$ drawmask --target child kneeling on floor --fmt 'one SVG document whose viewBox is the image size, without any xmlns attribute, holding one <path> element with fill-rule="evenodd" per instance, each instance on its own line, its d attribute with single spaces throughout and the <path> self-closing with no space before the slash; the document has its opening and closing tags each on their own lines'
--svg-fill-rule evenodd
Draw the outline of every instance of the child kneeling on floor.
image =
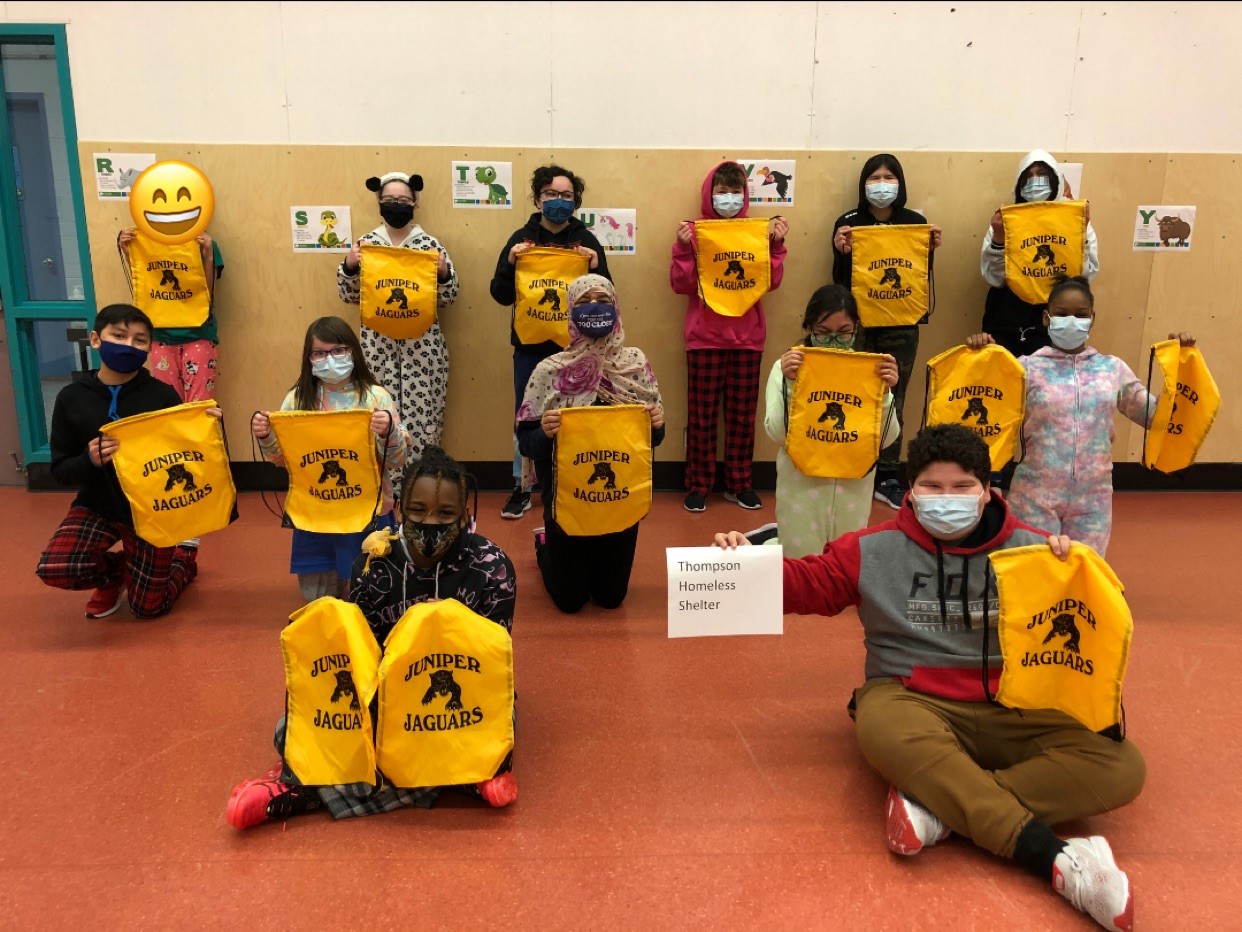
<svg viewBox="0 0 1242 932">
<path fill-rule="evenodd" d="M 386 554 L 375 551 L 361 554 L 355 561 L 348 600 L 358 605 L 381 646 L 410 606 L 450 597 L 510 632 L 516 597 L 515 573 L 507 555 L 492 541 L 471 532 L 474 522 L 466 504 L 475 479 L 441 449 L 432 445 L 405 473 L 399 507 L 400 535 Z M 231 793 L 225 817 L 231 826 L 241 829 L 326 806 L 335 819 L 369 815 L 412 805 L 426 808 L 433 805 L 443 787 L 396 788 L 385 782 L 313 787 L 294 785 L 282 759 L 266 775 L 240 783 Z M 464 789 L 480 796 L 493 807 L 505 807 L 517 799 L 510 754 L 493 778 Z M 278 752 L 284 754 L 285 720 L 279 720 L 274 740 Z"/>
</svg>

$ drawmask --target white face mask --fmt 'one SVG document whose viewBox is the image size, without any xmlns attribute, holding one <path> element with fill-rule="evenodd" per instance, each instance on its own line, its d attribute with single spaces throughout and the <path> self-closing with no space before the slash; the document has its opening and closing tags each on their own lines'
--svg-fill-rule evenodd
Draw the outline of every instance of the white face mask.
<svg viewBox="0 0 1242 932">
<path fill-rule="evenodd" d="M 348 378 L 352 373 L 354 364 L 351 356 L 341 357 L 329 356 L 322 360 L 311 360 L 313 374 L 322 381 L 328 384 L 335 384 Z"/>
<path fill-rule="evenodd" d="M 1070 316 L 1049 317 L 1048 329 L 1050 341 L 1057 347 L 1066 351 L 1078 349 L 1086 343 L 1092 324 L 1091 318 L 1082 318 Z"/>
<path fill-rule="evenodd" d="M 1040 202 L 1048 200 L 1051 196 L 1051 182 L 1046 177 L 1032 177 L 1021 187 L 1021 194 L 1025 202 Z"/>
<path fill-rule="evenodd" d="M 899 190 L 899 183 L 874 182 L 866 184 L 866 198 L 871 205 L 880 208 L 885 208 L 894 203 L 898 196 Z"/>
<path fill-rule="evenodd" d="M 713 208 L 718 215 L 727 218 L 731 218 L 737 215 L 744 205 L 744 196 L 739 193 L 725 193 L 723 194 L 712 194 L 712 200 Z"/>
<path fill-rule="evenodd" d="M 921 526 L 935 537 L 942 539 L 956 539 L 966 534 L 978 523 L 982 508 L 981 495 L 930 494 L 913 496 L 916 516 Z"/>
</svg>

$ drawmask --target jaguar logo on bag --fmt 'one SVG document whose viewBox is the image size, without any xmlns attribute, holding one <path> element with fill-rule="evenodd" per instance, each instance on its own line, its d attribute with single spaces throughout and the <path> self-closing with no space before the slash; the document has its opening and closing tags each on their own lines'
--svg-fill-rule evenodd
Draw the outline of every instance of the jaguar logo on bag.
<svg viewBox="0 0 1242 932">
<path fill-rule="evenodd" d="M 652 498 L 652 456 L 650 415 L 641 404 L 568 408 L 561 410 L 562 423 L 556 437 L 554 465 L 556 494 L 553 504 L 553 516 L 566 534 L 573 536 L 591 536 L 622 531 L 634 525 L 649 512 Z"/>
<path fill-rule="evenodd" d="M 424 335 L 436 320 L 438 250 L 417 250 L 363 243 L 360 256 L 360 309 L 362 324 L 392 339 L 417 339 Z"/>
<path fill-rule="evenodd" d="M 570 283 L 588 272 L 589 260 L 572 250 L 558 247 L 531 247 L 518 256 L 515 268 L 516 296 L 514 326 L 519 340 L 526 345 L 533 345 L 552 340 L 563 348 L 569 344 L 568 324 L 570 311 L 566 292 Z"/>
<path fill-rule="evenodd" d="M 120 485 L 130 506 L 137 535 L 155 547 L 167 547 L 226 527 L 235 515 L 236 493 L 220 419 L 206 415 L 206 409 L 217 406 L 212 399 L 128 417 L 102 426 L 100 432 L 120 441 L 113 462 Z"/>
<path fill-rule="evenodd" d="M 1025 414 L 1025 369 L 1004 347 L 990 345 L 975 351 L 962 344 L 938 355 L 927 362 L 927 394 L 926 423 L 930 426 L 952 422 L 967 427 L 980 436 L 988 446 L 993 470 L 998 471 L 1012 458 Z"/>
<path fill-rule="evenodd" d="M 815 347 L 798 347 L 805 357 L 789 400 L 785 450 L 803 475 L 825 478 L 861 478 L 872 469 L 879 456 L 884 385 L 877 373 L 877 366 L 883 357 L 877 354 L 841 351 Z"/>
<path fill-rule="evenodd" d="M 860 318 L 864 327 L 883 326 L 901 326 L 917 324 L 929 311 L 930 225 L 878 225 L 855 228 L 851 234 L 851 290 L 857 302 Z"/>
<path fill-rule="evenodd" d="M 1153 343 L 1149 359 L 1148 382 L 1149 389 L 1153 370 L 1158 367 L 1162 374 L 1162 389 L 1144 444 L 1144 462 L 1146 466 L 1167 473 L 1183 469 L 1192 464 L 1213 423 L 1221 405 L 1221 394 L 1197 346 L 1182 347 L 1177 339 Z"/>
<path fill-rule="evenodd" d="M 130 285 L 135 305 L 150 317 L 155 328 L 185 328 L 202 326 L 210 312 L 211 300 L 199 245 L 195 240 L 175 245 L 159 244 L 136 232 L 128 246 Z"/>
<path fill-rule="evenodd" d="M 1076 276 L 1082 273 L 1086 230 L 1086 201 L 1055 201 L 1011 205 L 1001 208 L 1005 248 L 1005 283 L 1020 300 L 1032 304 L 1045 304 L 1057 276 Z"/>
<path fill-rule="evenodd" d="M 748 312 L 770 289 L 771 264 L 768 219 L 748 219 L 699 220 L 694 223 L 694 231 L 698 276 L 699 296 L 710 309 L 724 316 L 739 317 Z"/>
</svg>

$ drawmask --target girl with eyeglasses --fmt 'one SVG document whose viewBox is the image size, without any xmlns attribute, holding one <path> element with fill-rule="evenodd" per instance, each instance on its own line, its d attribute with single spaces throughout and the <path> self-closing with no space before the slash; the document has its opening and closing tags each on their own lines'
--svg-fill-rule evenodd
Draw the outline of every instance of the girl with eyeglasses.
<svg viewBox="0 0 1242 932">
<path fill-rule="evenodd" d="M 358 409 L 372 410 L 371 429 L 376 436 L 377 458 L 388 468 L 381 470 L 382 491 L 379 513 L 374 522 L 360 532 L 333 534 L 293 530 L 290 572 L 297 576 L 302 597 L 308 602 L 323 596 L 347 597 L 352 565 L 367 534 L 376 529 L 394 527 L 393 513 L 394 497 L 390 473 L 403 470 L 409 452 L 409 439 L 391 394 L 372 375 L 357 337 L 347 323 L 339 317 L 329 316 L 316 319 L 306 331 L 299 379 L 282 401 L 280 411 L 328 411 Z M 283 467 L 283 457 L 266 410 L 254 413 L 250 426 L 265 459 Z"/>
<path fill-rule="evenodd" d="M 500 304 L 514 309 L 517 299 L 515 277 L 518 257 L 533 246 L 555 246 L 571 248 L 588 259 L 590 272 L 611 280 L 604 249 L 596 238 L 574 214 L 581 205 L 585 186 L 584 180 L 567 169 L 554 164 L 537 168 L 532 175 L 531 184 L 532 199 L 537 212 L 531 215 L 524 226 L 511 235 L 500 253 L 490 287 L 491 297 Z M 530 377 L 539 363 L 562 349 L 554 340 L 536 344 L 523 344 L 518 336 L 512 311 L 510 341 L 513 347 L 514 407 L 515 416 Z M 515 433 L 513 466 L 514 490 L 502 509 L 502 518 L 519 519 L 531 506 L 529 488 L 523 487 L 522 464 Z"/>
<path fill-rule="evenodd" d="M 401 340 L 388 337 L 361 325 L 361 350 L 367 365 L 391 396 L 409 435 L 412 454 L 440 444 L 449 377 L 449 353 L 438 320 L 421 338 Z M 338 268 L 338 290 L 344 303 L 360 304 L 360 257 L 362 244 L 393 246 L 423 251 L 438 250 L 437 289 L 437 313 L 452 305 L 458 296 L 459 284 L 455 268 L 442 244 L 413 221 L 424 184 L 421 175 L 393 172 L 367 179 L 366 187 L 376 194 L 382 225 L 358 238 Z M 390 462 L 390 480 L 398 485 L 401 471 Z"/>
<path fill-rule="evenodd" d="M 766 526 L 746 535 L 754 543 L 780 542 L 788 559 L 822 553 L 827 541 L 868 526 L 873 481 L 870 475 L 855 479 L 833 479 L 808 476 L 801 472 L 785 451 L 788 404 L 798 372 L 804 360 L 803 347 L 819 347 L 851 351 L 861 348 L 861 325 L 854 296 L 842 285 L 826 285 L 814 292 L 807 305 L 802 324 L 804 340 L 784 353 L 771 369 L 766 391 L 765 432 L 777 444 L 776 527 Z M 895 399 L 891 390 L 898 382 L 898 366 L 895 357 L 886 354 L 876 368 L 885 385 L 882 448 L 898 436 L 899 428 L 895 417 L 889 417 Z"/>
</svg>

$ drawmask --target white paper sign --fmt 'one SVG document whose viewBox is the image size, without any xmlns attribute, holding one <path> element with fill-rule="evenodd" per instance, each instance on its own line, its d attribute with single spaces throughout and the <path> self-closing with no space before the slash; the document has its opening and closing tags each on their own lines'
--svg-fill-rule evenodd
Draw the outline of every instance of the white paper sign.
<svg viewBox="0 0 1242 932">
<path fill-rule="evenodd" d="M 680 637 L 783 633 L 783 549 L 779 546 L 745 546 L 732 550 L 710 547 L 688 548 L 668 548 L 666 552 L 668 583 L 668 637 Z"/>
<path fill-rule="evenodd" d="M 1196 218 L 1196 206 L 1139 206 L 1136 211 L 1133 245 L 1133 251 L 1180 251 L 1189 249 Z"/>
<path fill-rule="evenodd" d="M 776 205 L 791 206 L 794 202 L 794 181 L 796 162 L 792 160 L 737 159 L 747 174 L 748 193 L 751 205 Z"/>
<path fill-rule="evenodd" d="M 636 210 L 625 208 L 594 208 L 582 207 L 577 214 L 578 218 L 594 235 L 604 248 L 606 254 L 635 254 L 637 229 Z"/>
<path fill-rule="evenodd" d="M 452 203 L 455 208 L 488 208 L 511 209 L 513 201 L 512 163 L 495 161 L 477 162 L 453 161 L 451 173 L 452 185 Z"/>
<path fill-rule="evenodd" d="M 157 161 L 156 155 L 151 153 L 93 153 L 93 158 L 97 197 L 102 200 L 128 200 L 132 183 L 142 171 Z"/>
<path fill-rule="evenodd" d="M 342 205 L 313 205 L 309 206 L 294 206 L 290 208 L 290 215 L 293 250 L 298 253 L 328 252 L 333 253 L 347 253 L 352 242 L 351 207 Z"/>
<path fill-rule="evenodd" d="M 1084 195 L 1082 189 L 1083 163 L 1073 163 L 1063 162 L 1058 165 L 1065 182 L 1066 190 L 1059 195 L 1068 199 L 1082 199 Z"/>
</svg>

